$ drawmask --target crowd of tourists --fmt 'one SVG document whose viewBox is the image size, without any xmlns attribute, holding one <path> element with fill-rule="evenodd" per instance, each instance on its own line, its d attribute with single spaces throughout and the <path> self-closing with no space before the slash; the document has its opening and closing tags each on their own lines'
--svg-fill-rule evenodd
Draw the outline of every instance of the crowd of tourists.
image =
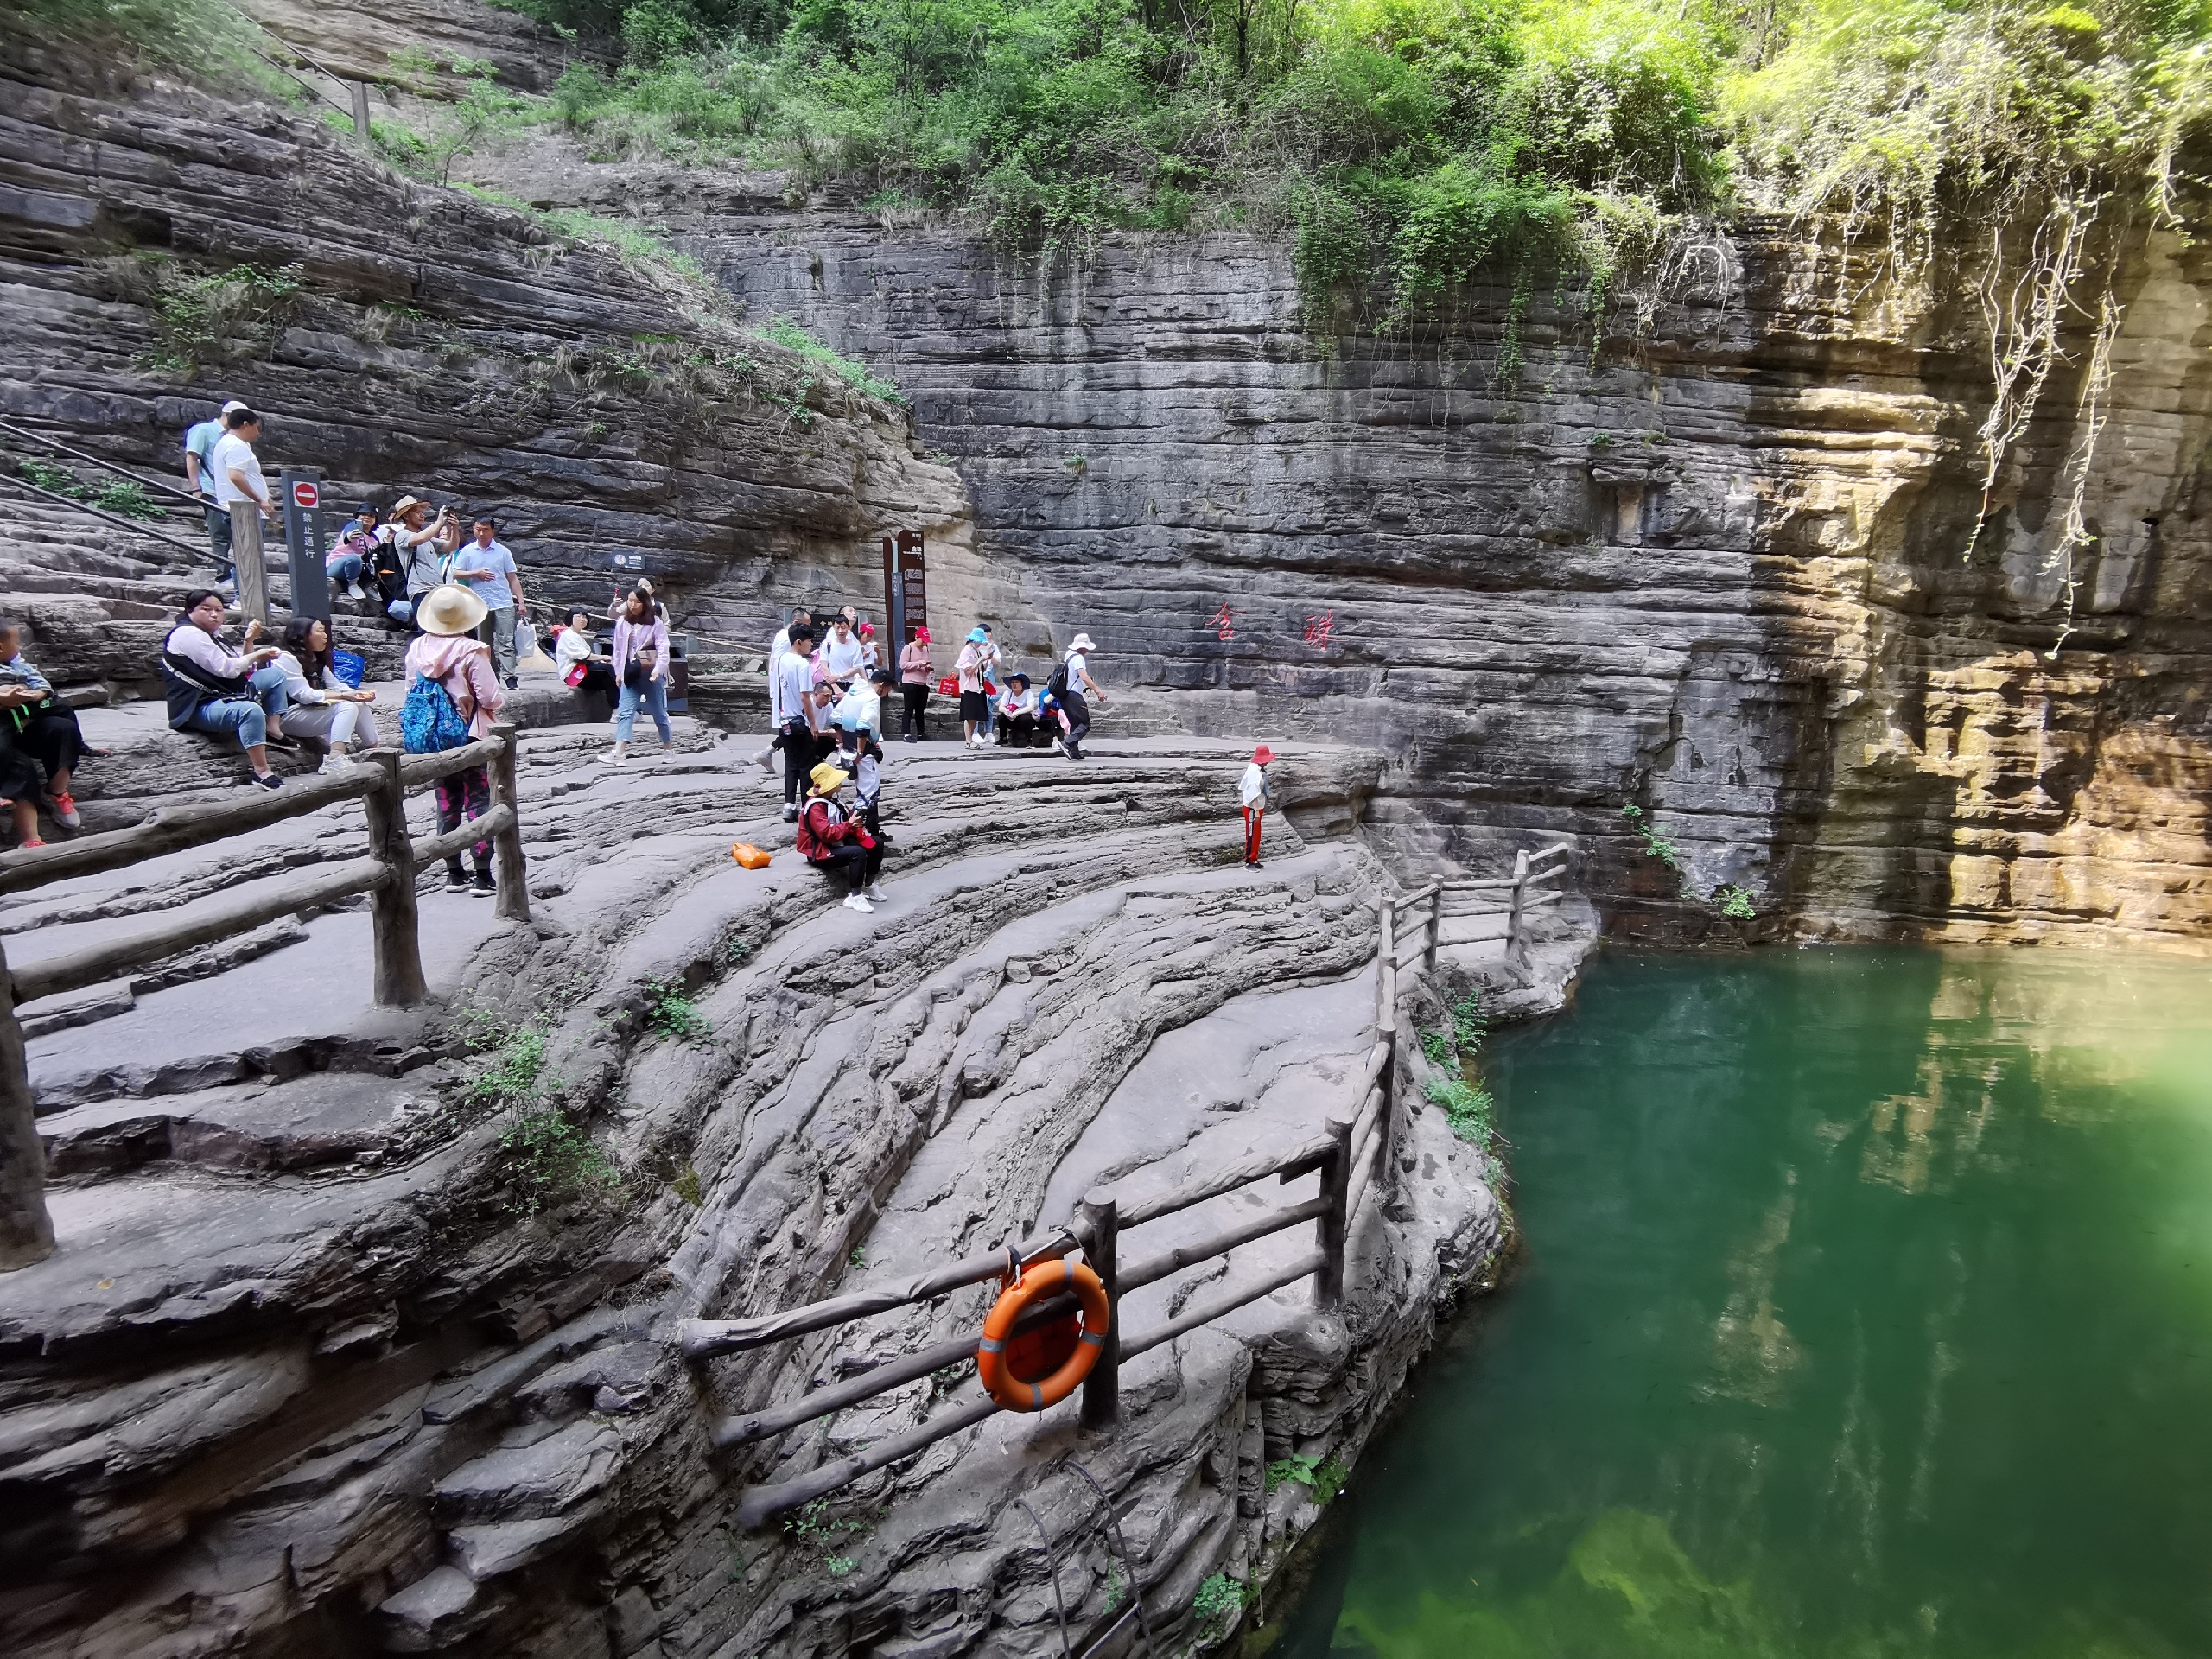
<svg viewBox="0 0 2212 1659">
<path fill-rule="evenodd" d="M 866 912 L 881 899 L 881 800 L 888 703 L 898 708 L 898 741 L 928 742 L 932 698 L 957 698 L 963 748 L 1048 749 L 1080 763 L 1093 701 L 1107 702 L 1090 669 L 1096 642 L 1079 632 L 1040 680 L 1009 665 L 987 621 L 968 631 L 942 678 L 931 629 L 920 625 L 889 662 L 874 628 L 848 606 L 823 623 L 798 607 L 771 643 L 766 662 L 772 740 L 753 760 L 772 775 L 780 753 L 785 805 L 800 855 L 842 881 L 846 906 Z M 296 614 L 273 639 L 260 620 L 247 620 L 234 646 L 224 636 L 234 588 L 231 505 L 244 499 L 272 520 L 278 513 L 255 450 L 263 420 L 250 405 L 234 399 L 184 435 L 187 482 L 204 498 L 218 582 L 190 592 L 159 653 L 169 726 L 237 744 L 258 788 L 283 787 L 269 753 L 315 746 L 326 772 L 388 740 L 357 654 L 340 651 L 328 619 Z M 337 535 L 324 563 L 331 588 L 372 607 L 385 626 L 410 632 L 398 734 L 410 751 L 453 747 L 485 734 L 518 684 L 519 658 L 536 654 L 522 573 L 490 513 L 469 517 L 403 493 L 386 512 L 364 501 Z M 550 631 L 555 668 L 566 684 L 603 705 L 615 728 L 607 761 L 629 760 L 639 712 L 650 715 L 661 747 L 673 745 L 669 709 L 671 643 L 666 607 L 643 577 L 598 616 L 579 608 Z M 74 714 L 22 653 L 21 628 L 0 621 L 0 785 L 22 846 L 37 846 L 40 808 L 67 829 L 82 823 L 70 785 L 86 745 Z M 440 780 L 436 801 L 442 833 L 489 810 L 489 776 L 479 766 Z M 1257 865 L 1271 753 L 1262 747 L 1240 785 L 1248 864 Z M 448 887 L 487 895 L 496 890 L 488 841 L 448 859 Z"/>
</svg>

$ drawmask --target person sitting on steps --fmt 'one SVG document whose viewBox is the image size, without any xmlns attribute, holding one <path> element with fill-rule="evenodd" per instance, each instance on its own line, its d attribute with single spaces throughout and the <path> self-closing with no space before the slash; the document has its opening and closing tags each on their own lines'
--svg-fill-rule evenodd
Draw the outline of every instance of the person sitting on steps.
<svg viewBox="0 0 2212 1659">
<path fill-rule="evenodd" d="M 572 611 L 568 626 L 555 632 L 556 663 L 566 684 L 587 696 L 604 696 L 608 717 L 614 715 L 619 701 L 619 689 L 609 657 L 598 653 L 591 620 L 586 612 Z"/>
<path fill-rule="evenodd" d="M 362 586 L 362 576 L 371 569 L 379 543 L 378 511 L 372 504 L 364 502 L 356 508 L 354 517 L 341 530 L 326 559 L 326 577 L 334 596 L 341 590 L 358 601 L 368 597 Z"/>
<path fill-rule="evenodd" d="M 268 765 L 265 747 L 297 748 L 281 729 L 281 717 L 288 704 L 283 671 L 272 664 L 277 651 L 273 645 L 232 652 L 219 639 L 226 609 L 222 595 L 213 588 L 197 588 L 187 594 L 184 611 L 163 644 L 159 666 L 167 690 L 168 721 L 172 729 L 235 735 L 245 753 L 256 783 L 273 790 L 284 782 Z"/>
<path fill-rule="evenodd" d="M 59 701 L 51 684 L 22 653 L 22 629 L 15 622 L 0 622 L 0 730 L 15 747 L 39 763 L 46 775 L 45 806 L 62 828 L 80 829 L 82 819 L 70 789 L 79 757 L 92 752 L 86 742 L 74 710 Z"/>
<path fill-rule="evenodd" d="M 353 688 L 338 677 L 334 665 L 334 651 L 328 625 L 321 618 L 295 616 L 284 627 L 282 648 L 273 664 L 284 672 L 290 736 L 321 741 L 327 749 L 320 771 L 337 772 L 348 763 L 348 749 L 368 750 L 381 741 L 373 709 L 375 693 Z"/>
<path fill-rule="evenodd" d="M 1038 698 L 1026 675 L 1017 672 L 1008 676 L 1007 689 L 999 702 L 995 722 L 996 740 L 999 745 L 1026 748 L 1032 746 L 1039 728 Z"/>
<path fill-rule="evenodd" d="M 849 775 L 827 760 L 812 769 L 809 800 L 798 822 L 796 846 L 798 854 L 833 879 L 842 873 L 848 887 L 843 906 L 863 912 L 873 912 L 871 899 L 880 901 L 882 897 L 878 878 L 882 858 L 881 846 L 861 822 L 852 817 L 837 798 Z"/>
</svg>

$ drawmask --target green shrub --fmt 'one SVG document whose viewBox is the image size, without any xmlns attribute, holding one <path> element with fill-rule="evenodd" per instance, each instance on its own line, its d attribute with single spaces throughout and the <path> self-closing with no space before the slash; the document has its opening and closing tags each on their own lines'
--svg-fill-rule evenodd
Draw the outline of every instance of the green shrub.
<svg viewBox="0 0 2212 1659">
<path fill-rule="evenodd" d="M 162 517 L 161 509 L 143 486 L 134 480 L 114 480 L 100 485 L 90 493 L 92 505 L 117 515 L 143 520 L 154 520 Z"/>
<path fill-rule="evenodd" d="M 550 1103 L 520 1108 L 502 1132 L 499 1143 L 503 1174 L 512 1195 L 512 1207 L 524 1217 L 573 1198 L 611 1196 L 622 1185 L 620 1168 L 559 1103 Z"/>
<path fill-rule="evenodd" d="M 1481 1006 L 1481 991 L 1478 988 L 1471 990 L 1451 1007 L 1455 1043 L 1461 1052 L 1468 1054 L 1478 1052 L 1486 1040 L 1488 1027 L 1487 1017 Z"/>
<path fill-rule="evenodd" d="M 902 404 L 906 400 L 893 382 L 873 375 L 863 365 L 838 354 L 789 319 L 778 316 L 760 331 L 763 337 L 824 368 L 863 393 L 890 402 Z"/>
<path fill-rule="evenodd" d="M 1658 861 L 1680 875 L 1685 871 L 1678 843 L 1651 823 L 1642 809 L 1630 804 L 1622 809 L 1631 830 L 1639 838 L 1645 855 Z"/>
<path fill-rule="evenodd" d="M 465 1076 L 461 1092 L 464 1102 L 475 1108 L 487 1109 L 517 1109 L 535 1101 L 543 1077 L 546 1034 L 541 1027 L 531 1026 L 514 1029 L 496 1039 L 496 1046 Z"/>
<path fill-rule="evenodd" d="M 1225 1573 L 1216 1573 L 1203 1581 L 1194 1595 L 1191 1609 L 1201 1624 L 1231 1621 L 1243 1611 L 1245 1597 L 1244 1586 Z"/>
<path fill-rule="evenodd" d="M 1424 1029 L 1420 1034 L 1420 1042 L 1423 1054 L 1433 1065 L 1446 1067 L 1456 1064 L 1457 1056 L 1452 1033 L 1449 1028 Z"/>
<path fill-rule="evenodd" d="M 1746 887 L 1735 884 L 1726 884 L 1717 888 L 1713 894 L 1713 902 L 1724 917 L 1736 920 L 1750 920 L 1755 918 L 1757 912 L 1752 895 Z"/>
<path fill-rule="evenodd" d="M 1444 1111 L 1448 1127 L 1457 1138 L 1487 1150 L 1495 1132 L 1492 1096 L 1485 1090 L 1475 1087 L 1459 1078 L 1430 1078 L 1424 1086 L 1424 1096 Z"/>
<path fill-rule="evenodd" d="M 702 1046 L 712 1040 L 713 1027 L 698 1010 L 695 1002 L 683 994 L 682 987 L 673 981 L 656 978 L 646 981 L 647 1001 L 645 1019 L 647 1030 L 683 1043 Z"/>
<path fill-rule="evenodd" d="M 1298 1484 L 1310 1490 L 1317 1503 L 1326 1504 L 1339 1492 L 1350 1475 L 1348 1468 L 1340 1459 L 1332 1455 L 1325 1459 L 1305 1454 L 1295 1454 L 1268 1465 L 1265 1477 L 1266 1489 L 1271 1491 L 1286 1484 Z"/>
<path fill-rule="evenodd" d="M 251 360 L 264 353 L 296 308 L 303 273 L 297 264 L 269 270 L 248 263 L 216 271 L 196 271 L 165 260 L 151 267 L 156 348 L 149 365 L 189 378 L 202 367 Z"/>
</svg>

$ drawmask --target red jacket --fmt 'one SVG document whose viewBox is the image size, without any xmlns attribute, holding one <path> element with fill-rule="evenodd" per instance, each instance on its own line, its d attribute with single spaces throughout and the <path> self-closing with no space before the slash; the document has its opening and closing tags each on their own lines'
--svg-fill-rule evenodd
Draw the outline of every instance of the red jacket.
<svg viewBox="0 0 2212 1659">
<path fill-rule="evenodd" d="M 833 856 L 832 849 L 851 838 L 862 847 L 873 849 L 876 844 L 861 823 L 849 817 L 842 808 L 826 798 L 817 798 L 810 801 L 798 821 L 796 839 L 797 851 L 810 861 L 822 861 Z"/>
</svg>

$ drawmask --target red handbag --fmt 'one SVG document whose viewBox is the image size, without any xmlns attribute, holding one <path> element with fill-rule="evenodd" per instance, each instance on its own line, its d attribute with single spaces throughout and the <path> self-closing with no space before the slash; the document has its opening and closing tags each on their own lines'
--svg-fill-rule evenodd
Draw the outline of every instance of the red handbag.
<svg viewBox="0 0 2212 1659">
<path fill-rule="evenodd" d="M 940 680 L 937 688 L 938 694 L 945 696 L 957 695 L 960 688 L 957 676 L 949 676 Z"/>
</svg>

